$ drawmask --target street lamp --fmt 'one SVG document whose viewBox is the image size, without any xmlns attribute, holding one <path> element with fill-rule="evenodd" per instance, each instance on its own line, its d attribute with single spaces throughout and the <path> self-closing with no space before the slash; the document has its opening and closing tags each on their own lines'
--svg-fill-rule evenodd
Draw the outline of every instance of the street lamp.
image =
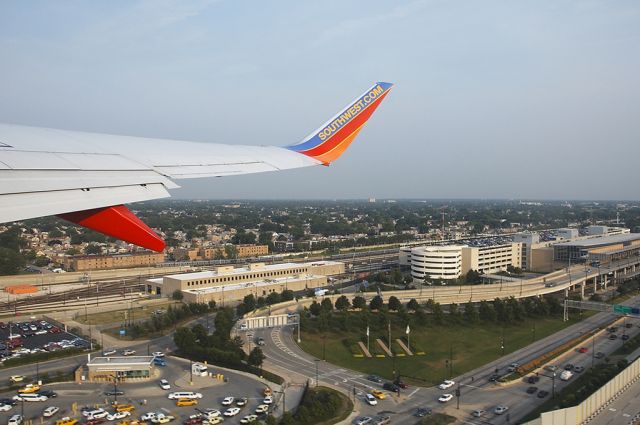
<svg viewBox="0 0 640 425">
<path fill-rule="evenodd" d="M 318 364 L 320 361 L 320 359 L 315 359 L 316 373 L 316 379 L 315 386 L 318 387 L 318 381 L 319 377 L 318 368 Z"/>
</svg>

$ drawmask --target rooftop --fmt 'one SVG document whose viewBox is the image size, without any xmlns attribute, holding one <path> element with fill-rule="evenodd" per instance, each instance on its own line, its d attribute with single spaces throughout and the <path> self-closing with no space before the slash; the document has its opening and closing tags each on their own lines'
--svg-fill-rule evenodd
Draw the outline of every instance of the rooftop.
<svg viewBox="0 0 640 425">
<path fill-rule="evenodd" d="M 117 365 L 150 365 L 154 358 L 153 356 L 120 356 L 104 357 L 100 356 L 91 358 L 88 364 L 92 366 Z"/>
<path fill-rule="evenodd" d="M 554 246 L 569 246 L 589 248 L 609 245 L 622 243 L 626 243 L 635 241 L 640 240 L 640 233 L 630 233 L 628 234 L 622 234 L 616 235 L 604 236 L 593 238 L 571 241 L 559 243 Z"/>
<path fill-rule="evenodd" d="M 284 270 L 295 268 L 341 264 L 333 261 L 314 261 L 316 262 L 297 263 L 266 264 L 259 268 L 250 269 L 249 267 L 243 267 L 233 268 L 233 270 L 218 272 L 214 270 L 189 273 L 184 273 L 166 276 L 166 277 L 178 280 L 188 280 L 221 276 L 226 276 L 254 272 Z M 255 263 L 253 263 L 255 268 Z"/>
<path fill-rule="evenodd" d="M 280 284 L 285 286 L 289 283 L 304 281 L 321 277 L 323 276 L 311 275 L 311 274 L 301 278 L 286 277 L 278 278 L 268 279 L 239 283 L 228 283 L 224 285 L 189 289 L 182 290 L 185 292 L 195 294 L 206 294 L 217 293 L 226 291 L 230 291 L 247 288 L 255 288 Z"/>
</svg>

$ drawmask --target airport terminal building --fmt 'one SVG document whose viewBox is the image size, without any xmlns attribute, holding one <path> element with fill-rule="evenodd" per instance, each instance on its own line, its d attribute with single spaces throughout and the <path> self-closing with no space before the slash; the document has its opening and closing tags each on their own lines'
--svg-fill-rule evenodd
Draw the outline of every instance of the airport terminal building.
<svg viewBox="0 0 640 425">
<path fill-rule="evenodd" d="M 554 261 L 562 263 L 566 263 L 591 262 L 596 261 L 604 264 L 613 261 L 623 260 L 630 257 L 640 256 L 640 233 L 628 233 L 624 234 L 610 235 L 555 244 L 553 248 Z"/>
<path fill-rule="evenodd" d="M 257 298 L 273 292 L 281 292 L 286 289 L 296 291 L 326 287 L 328 281 L 327 276 L 343 274 L 346 270 L 343 263 L 331 261 L 318 261 L 306 263 L 289 263 L 277 264 L 251 263 L 244 267 L 223 266 L 217 267 L 213 270 L 170 275 L 157 279 L 151 279 L 147 281 L 147 292 L 169 297 L 177 290 L 182 292 L 184 301 L 202 303 L 213 301 L 220 305 L 230 302 L 240 301 L 247 295 L 252 294 Z"/>
</svg>

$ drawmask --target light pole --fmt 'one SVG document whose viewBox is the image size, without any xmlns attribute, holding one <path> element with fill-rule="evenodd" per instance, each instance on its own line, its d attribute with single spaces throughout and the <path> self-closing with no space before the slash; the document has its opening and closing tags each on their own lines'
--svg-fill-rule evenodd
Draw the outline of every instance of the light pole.
<svg viewBox="0 0 640 425">
<path fill-rule="evenodd" d="M 532 342 L 535 342 L 535 334 L 536 330 L 535 325 L 535 321 L 533 321 L 532 328 Z"/>
<path fill-rule="evenodd" d="M 315 359 L 316 373 L 316 379 L 315 386 L 318 387 L 319 372 L 318 371 L 318 364 L 320 361 L 319 359 Z"/>
</svg>

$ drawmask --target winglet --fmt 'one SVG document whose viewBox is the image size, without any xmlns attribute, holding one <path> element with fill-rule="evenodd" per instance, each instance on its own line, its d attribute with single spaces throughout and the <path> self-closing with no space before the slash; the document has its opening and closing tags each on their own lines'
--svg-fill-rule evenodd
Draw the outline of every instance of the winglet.
<svg viewBox="0 0 640 425">
<path fill-rule="evenodd" d="M 298 144 L 288 147 L 288 149 L 301 153 L 316 159 L 327 165 L 342 155 L 381 102 L 394 84 L 382 82 L 378 82 L 353 102 Z"/>
<path fill-rule="evenodd" d="M 123 205 L 114 206 L 94 209 L 72 212 L 58 215 L 59 217 L 77 224 L 97 231 L 106 235 L 132 243 L 139 246 L 159 252 L 163 251 L 165 247 L 165 242 L 152 230 L 129 210 Z"/>
</svg>

